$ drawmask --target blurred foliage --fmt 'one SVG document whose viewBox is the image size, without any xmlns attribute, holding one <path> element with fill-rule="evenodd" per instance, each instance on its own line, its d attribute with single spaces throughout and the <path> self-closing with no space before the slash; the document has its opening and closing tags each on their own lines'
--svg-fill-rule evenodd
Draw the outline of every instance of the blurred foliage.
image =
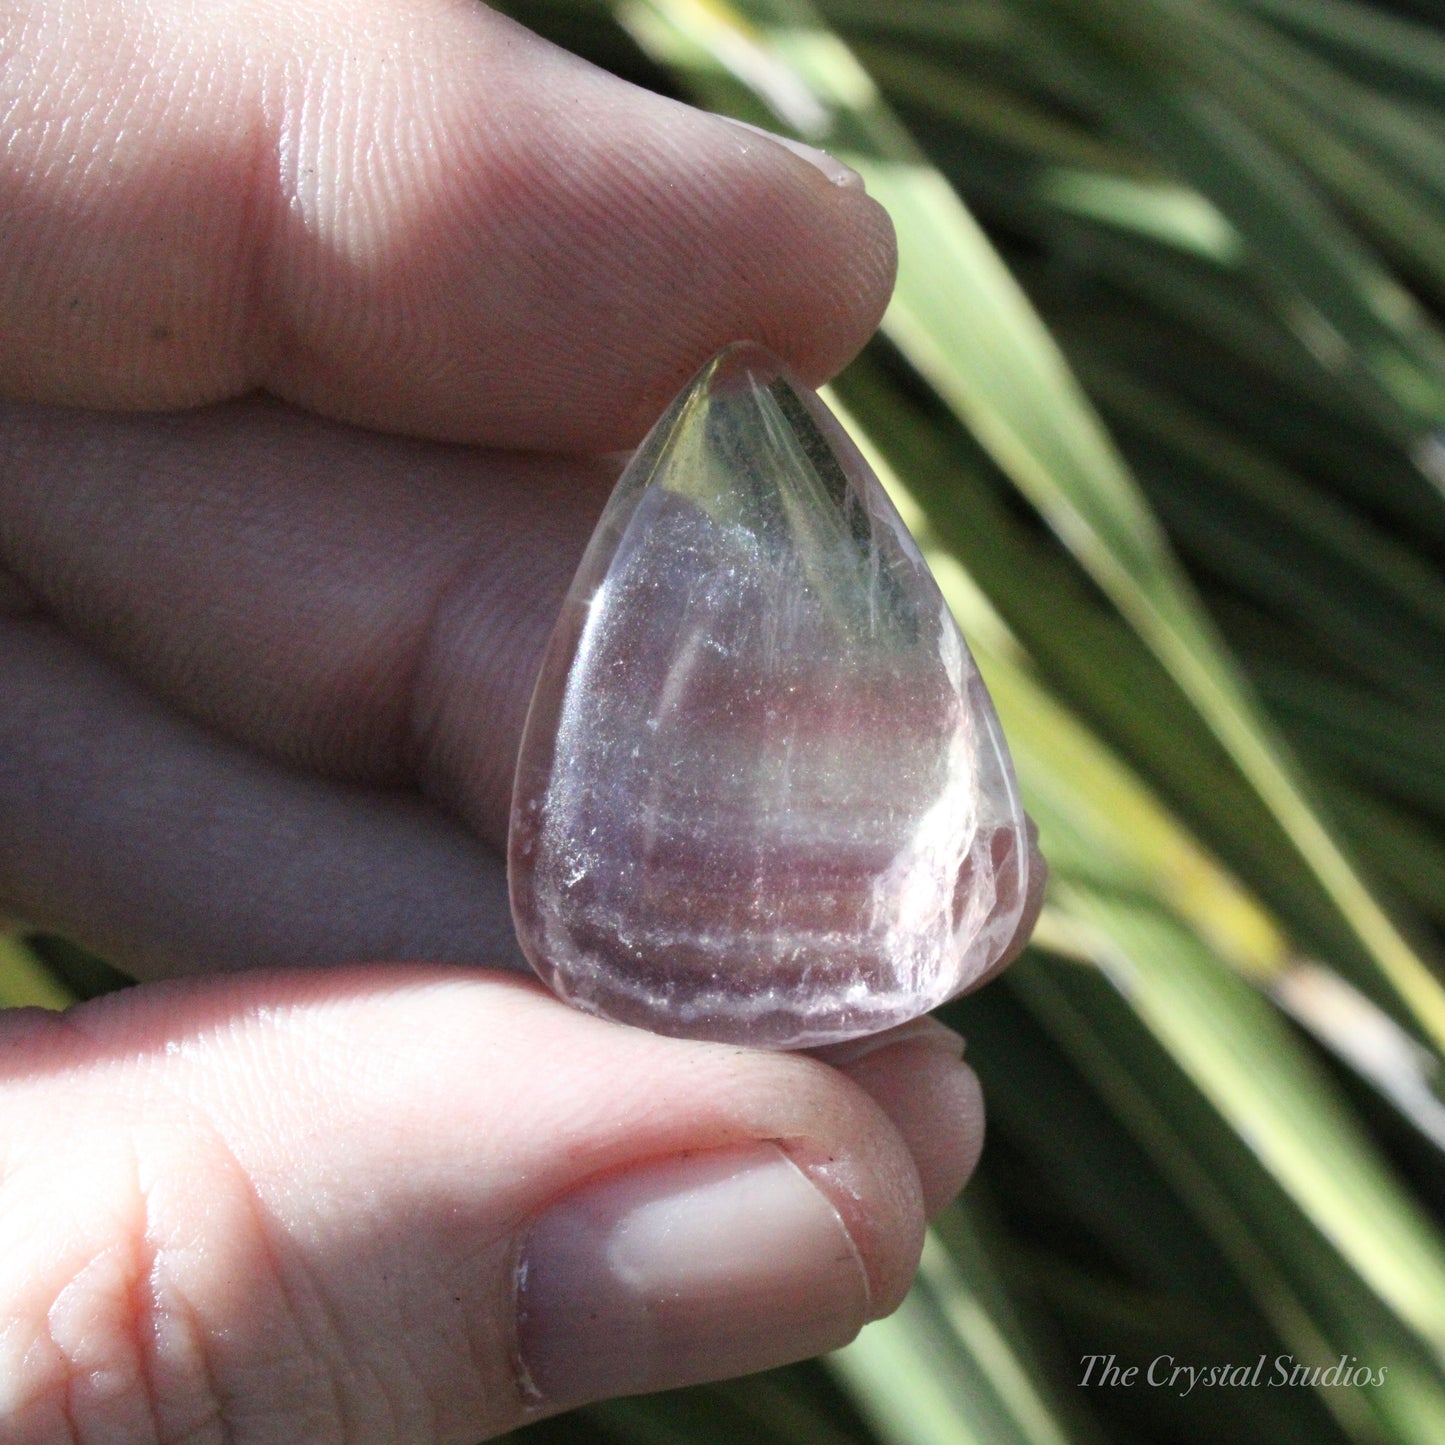
<svg viewBox="0 0 1445 1445">
<path fill-rule="evenodd" d="M 976 1183 L 936 1226 L 905 1308 L 821 1365 L 586 1413 L 530 1432 L 555 1439 L 961 1442 L 1445 1441 L 1445 1109 L 1439 1094 L 1445 1031 L 1445 499 L 1445 42 L 1424 6 L 1391 10 L 1347 0 L 832 0 L 516 0 L 517 18 L 630 79 L 823 146 L 858 169 L 899 229 L 900 281 L 880 338 L 836 384 L 833 398 L 918 534 L 994 693 L 1054 875 L 1037 945 L 1005 982 L 951 1007 L 991 1099 L 991 1141 Z M 1363 1365 L 1386 1374 L 1381 1386 L 1081 1387 L 1085 1356 L 1111 1354 L 1122 1364 L 1249 1365 Z"/>
<path fill-rule="evenodd" d="M 1035 947 L 1004 981 L 950 1007 L 990 1097 L 990 1143 L 976 1181 L 932 1230 L 917 1285 L 902 1309 L 831 1358 L 748 1380 L 598 1407 L 518 1432 L 517 1440 L 811 1445 L 1087 1445 L 1091 1442 L 1412 1442 L 1445 1441 L 1445 1108 L 1440 1061 L 1445 1040 L 1445 337 L 1445 35 L 1431 0 L 1388 8 L 1355 0 L 918 0 L 517 0 L 504 7 L 533 28 L 630 79 L 821 145 L 858 168 L 900 232 L 900 281 L 881 336 L 835 386 L 833 398 L 919 537 L 995 696 L 1054 876 Z M 0 1001 L 54 1003 L 116 982 L 66 944 L 0 939 Z M 1255 1386 L 1081 1385 L 1087 1357 L 1112 1355 L 1120 1365 L 1262 1366 Z M 1331 1367 L 1385 1372 L 1382 1385 L 1276 1385 L 1276 1364 Z"/>
</svg>

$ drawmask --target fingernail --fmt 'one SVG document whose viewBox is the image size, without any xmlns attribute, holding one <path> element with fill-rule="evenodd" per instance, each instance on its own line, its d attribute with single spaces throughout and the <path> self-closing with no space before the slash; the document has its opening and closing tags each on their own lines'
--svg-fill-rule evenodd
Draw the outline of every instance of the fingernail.
<svg viewBox="0 0 1445 1445">
<path fill-rule="evenodd" d="M 868 1317 L 868 1285 L 860 1257 L 836 1209 L 781 1149 L 770 1143 L 667 1159 L 588 1183 L 553 1205 L 533 1227 L 523 1247 L 517 1274 L 517 1337 L 523 1389 L 534 1400 L 558 1406 L 741 1375 L 819 1354 L 850 1341 Z"/>
<path fill-rule="evenodd" d="M 789 137 L 777 134 L 758 126 L 729 117 L 723 117 L 732 125 L 787 149 L 819 170 L 835 185 L 849 189 L 865 190 L 865 184 L 861 174 L 826 152 Z"/>
<path fill-rule="evenodd" d="M 949 1054 L 957 1060 L 963 1057 L 965 1046 L 964 1037 L 931 1016 L 926 1015 L 880 1033 L 810 1050 L 812 1056 L 835 1067 L 843 1067 L 878 1051 L 901 1044 L 927 1046 Z"/>
</svg>

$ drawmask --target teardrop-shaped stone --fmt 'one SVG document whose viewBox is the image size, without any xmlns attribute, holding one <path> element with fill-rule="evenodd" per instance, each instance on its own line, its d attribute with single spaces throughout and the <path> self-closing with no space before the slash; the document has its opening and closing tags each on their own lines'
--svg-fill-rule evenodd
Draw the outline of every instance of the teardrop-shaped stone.
<svg viewBox="0 0 1445 1445">
<path fill-rule="evenodd" d="M 742 342 L 717 355 L 663 415 L 628 466 L 598 523 L 549 644 L 526 725 L 514 792 L 509 851 L 512 908 L 520 942 L 535 969 L 560 995 L 585 1010 L 668 1034 L 785 1048 L 817 1045 L 878 1031 L 928 1011 L 982 974 L 1014 936 L 1027 892 L 1028 847 L 1013 771 L 993 708 L 967 648 L 920 553 L 876 478 L 823 402 L 764 349 Z"/>
</svg>

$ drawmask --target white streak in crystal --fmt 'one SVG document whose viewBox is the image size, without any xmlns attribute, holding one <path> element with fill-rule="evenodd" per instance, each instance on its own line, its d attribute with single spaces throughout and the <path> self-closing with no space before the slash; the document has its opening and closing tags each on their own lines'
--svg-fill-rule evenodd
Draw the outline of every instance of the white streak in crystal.
<svg viewBox="0 0 1445 1445">
<path fill-rule="evenodd" d="M 951 951 L 954 939 L 953 900 L 957 882 L 976 837 L 972 742 L 964 718 L 948 747 L 947 781 L 937 800 L 922 814 L 907 841 L 873 885 L 872 928 L 883 936 L 883 955 L 893 961 L 895 975 L 918 983 L 934 975 Z"/>
</svg>

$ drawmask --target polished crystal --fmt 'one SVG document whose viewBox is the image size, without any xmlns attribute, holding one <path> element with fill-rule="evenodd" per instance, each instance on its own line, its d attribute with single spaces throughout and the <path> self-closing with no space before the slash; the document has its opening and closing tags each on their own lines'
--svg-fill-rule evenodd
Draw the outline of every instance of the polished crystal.
<svg viewBox="0 0 1445 1445">
<path fill-rule="evenodd" d="M 512 807 L 509 862 L 514 920 L 527 958 L 559 995 L 590 1012 L 667 1034 L 781 1048 L 813 1046 L 874 1032 L 924 1013 L 983 974 L 1015 935 L 1027 890 L 1028 850 L 1013 772 L 994 710 L 968 650 L 919 551 L 873 473 L 822 401 L 762 348 L 742 342 L 718 354 L 664 414 L 626 469 L 596 528 L 549 644 L 527 721 Z"/>
</svg>

